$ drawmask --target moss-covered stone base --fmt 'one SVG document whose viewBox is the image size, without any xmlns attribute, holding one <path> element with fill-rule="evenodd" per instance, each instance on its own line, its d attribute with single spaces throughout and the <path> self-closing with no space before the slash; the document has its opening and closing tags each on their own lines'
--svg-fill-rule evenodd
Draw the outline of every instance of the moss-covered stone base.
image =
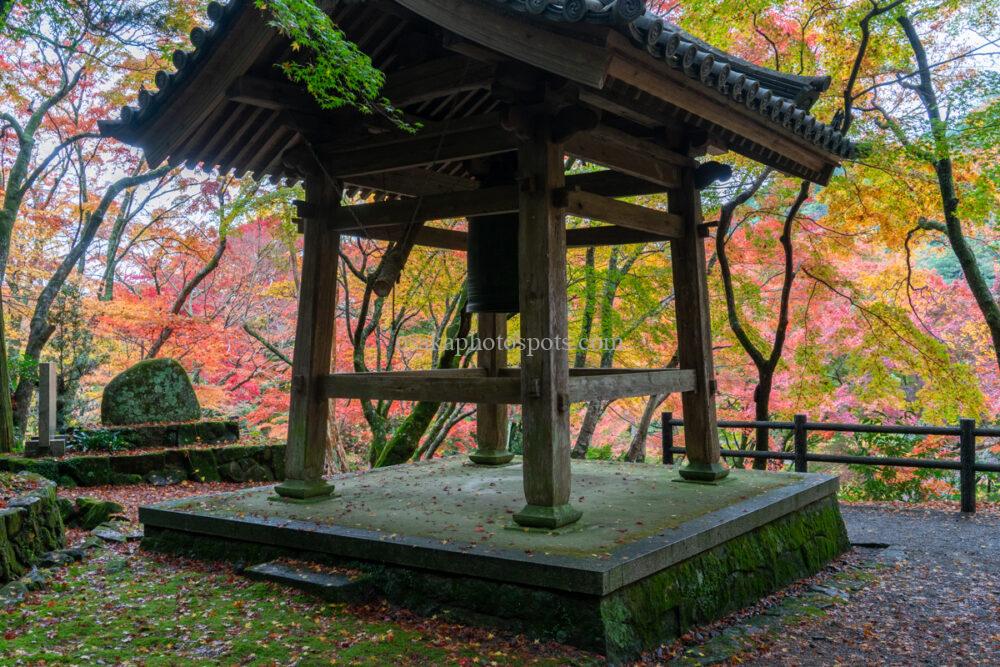
<svg viewBox="0 0 1000 667">
<path fill-rule="evenodd" d="M 55 484 L 32 473 L 22 473 L 35 478 L 39 484 L 37 488 L 10 502 L 6 508 L 0 509 L 0 584 L 13 580 L 28 572 L 43 553 L 61 548 L 64 543 L 64 529 L 55 491 Z"/>
<path fill-rule="evenodd" d="M 207 448 L 183 448 L 136 454 L 68 457 L 60 459 L 33 459 L 11 456 L 0 456 L 0 471 L 11 472 L 29 471 L 65 486 L 92 486 L 136 484 L 161 480 L 166 483 L 188 480 L 202 482 L 268 482 L 284 478 L 284 445 L 256 445 Z"/>
<path fill-rule="evenodd" d="M 626 660 L 676 637 L 695 624 L 705 623 L 748 605 L 794 581 L 818 572 L 825 564 L 848 548 L 848 539 L 835 497 L 831 495 L 604 596 L 567 593 L 544 588 L 544 580 L 536 587 L 364 562 L 338 560 L 326 555 L 148 527 L 143 547 L 196 557 L 255 563 L 283 555 L 354 567 L 363 573 L 370 590 L 421 613 L 445 613 L 462 622 L 497 626 L 602 652 L 613 662 Z"/>
<path fill-rule="evenodd" d="M 203 420 L 191 422 L 134 426 L 111 427 L 99 429 L 83 429 L 77 433 L 84 432 L 92 434 L 112 434 L 128 446 L 134 448 L 161 447 L 180 447 L 196 444 L 217 444 L 234 443 L 240 440 L 239 422 L 232 420 Z"/>
</svg>

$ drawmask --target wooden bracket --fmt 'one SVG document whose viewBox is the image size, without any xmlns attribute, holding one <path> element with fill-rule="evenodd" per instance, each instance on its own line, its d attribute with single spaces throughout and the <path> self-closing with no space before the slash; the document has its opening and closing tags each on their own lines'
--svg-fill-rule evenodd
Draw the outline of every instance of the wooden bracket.
<svg viewBox="0 0 1000 667">
<path fill-rule="evenodd" d="M 281 156 L 281 162 L 288 168 L 296 172 L 303 177 L 315 175 L 320 175 L 324 173 L 323 169 L 314 151 L 309 143 L 301 143 L 286 150 Z"/>
<path fill-rule="evenodd" d="M 711 229 L 718 226 L 718 221 L 712 221 L 704 223 L 697 225 L 697 234 L 699 238 L 710 238 L 711 234 Z"/>
<path fill-rule="evenodd" d="M 601 118 L 599 113 L 585 107 L 575 105 L 564 108 L 556 113 L 552 121 L 550 133 L 552 142 L 560 144 L 581 132 L 593 130 L 600 124 Z"/>
</svg>

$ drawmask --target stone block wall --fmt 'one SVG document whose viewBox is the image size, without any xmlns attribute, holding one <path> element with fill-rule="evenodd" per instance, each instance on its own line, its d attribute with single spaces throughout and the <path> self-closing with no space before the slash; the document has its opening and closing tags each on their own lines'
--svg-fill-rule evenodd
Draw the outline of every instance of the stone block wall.
<svg viewBox="0 0 1000 667">
<path fill-rule="evenodd" d="M 21 473 L 37 480 L 39 487 L 11 501 L 6 508 L 0 509 L 0 585 L 26 574 L 43 553 L 61 548 L 64 544 L 64 529 L 56 496 L 56 483 L 32 473 Z"/>
<path fill-rule="evenodd" d="M 177 483 L 186 480 L 201 482 L 268 482 L 284 479 L 284 445 L 259 445 L 258 446 L 192 447 L 124 455 L 97 455 L 68 457 L 60 459 L 31 459 L 8 456 L 0 456 L 0 471 L 16 472 L 27 471 L 40 475 L 63 486 L 93 486 L 146 483 L 163 484 Z"/>
</svg>

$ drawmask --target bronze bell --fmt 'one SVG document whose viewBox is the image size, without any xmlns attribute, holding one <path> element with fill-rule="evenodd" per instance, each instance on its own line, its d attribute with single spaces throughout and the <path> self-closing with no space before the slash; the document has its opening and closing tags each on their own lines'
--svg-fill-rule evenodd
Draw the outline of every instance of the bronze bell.
<svg viewBox="0 0 1000 667">
<path fill-rule="evenodd" d="M 499 214 L 469 217 L 468 223 L 467 276 L 468 300 L 466 311 L 472 313 L 519 313 L 518 242 L 519 212 Z M 488 163 L 479 165 L 481 186 L 488 187 L 513 183 L 516 165 L 508 156 L 497 156 Z"/>
</svg>

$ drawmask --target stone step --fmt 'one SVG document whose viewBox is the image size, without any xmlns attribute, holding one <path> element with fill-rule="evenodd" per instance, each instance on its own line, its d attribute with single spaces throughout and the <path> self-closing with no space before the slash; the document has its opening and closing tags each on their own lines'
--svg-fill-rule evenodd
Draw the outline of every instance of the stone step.
<svg viewBox="0 0 1000 667">
<path fill-rule="evenodd" d="M 271 561 L 243 569 L 243 575 L 253 580 L 273 582 L 291 587 L 327 600 L 339 602 L 353 602 L 363 597 L 366 588 L 360 579 L 339 574 L 324 572 L 314 565 L 300 562 L 290 563 L 286 561 Z"/>
</svg>

